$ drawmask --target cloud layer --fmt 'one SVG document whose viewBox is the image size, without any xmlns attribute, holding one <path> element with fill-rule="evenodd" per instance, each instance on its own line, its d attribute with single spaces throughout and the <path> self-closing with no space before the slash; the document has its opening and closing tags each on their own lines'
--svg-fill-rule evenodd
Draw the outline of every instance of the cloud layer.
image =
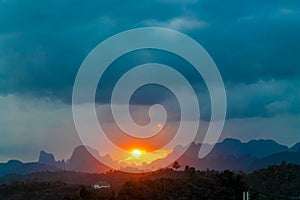
<svg viewBox="0 0 300 200">
<path fill-rule="evenodd" d="M 40 148 L 36 144 L 45 144 L 51 133 L 41 128 L 50 129 L 58 125 L 50 123 L 57 114 L 64 117 L 63 121 L 67 120 L 68 133 L 74 131 L 70 106 L 74 80 L 81 63 L 90 51 L 98 44 L 106 38 L 122 31 L 143 26 L 158 26 L 175 29 L 189 35 L 203 45 L 218 66 L 226 86 L 228 101 L 228 120 L 235 132 L 243 132 L 244 124 L 253 124 L 253 120 L 264 119 L 264 133 L 284 142 L 291 143 L 291 139 L 285 139 L 271 128 L 282 119 L 294 118 L 299 119 L 300 111 L 300 61 L 299 57 L 300 47 L 300 2 L 296 0 L 281 0 L 249 1 L 229 0 L 225 2 L 220 0 L 179 0 L 173 1 L 165 0 L 143 1 L 91 1 L 87 3 L 82 1 L 38 1 L 28 0 L 22 1 L 9 0 L 0 2 L 0 108 L 1 138 L 7 138 L 0 144 L 1 152 L 11 152 L 7 146 L 27 148 L 29 152 Z M 200 99 L 201 113 L 205 121 L 210 117 L 210 105 L 209 96 L 202 79 L 195 75 L 188 65 L 174 56 L 159 52 L 144 51 L 134 53 L 126 58 L 116 61 L 116 65 L 124 65 L 137 64 L 154 60 L 173 65 L 187 76 L 196 90 Z M 173 97 L 167 92 L 162 92 L 152 101 L 146 96 L 136 94 L 133 103 L 139 105 L 147 105 L 159 101 L 164 102 Z M 283 120 L 281 126 L 294 137 L 300 128 Z M 118 77 L 122 72 L 112 66 L 111 74 L 107 74 L 107 81 Z M 97 96 L 98 104 L 106 104 L 108 99 Z M 39 107 L 32 106 L 32 99 L 45 106 Z M 160 89 L 150 88 L 150 97 Z M 50 107 L 55 106 L 55 115 L 51 116 Z M 30 134 L 30 128 L 37 126 L 35 133 Z M 32 142 L 38 134 L 42 139 Z M 113 86 L 108 83 L 103 87 L 109 89 Z M 43 126 L 35 125 L 38 118 Z M 74 138 L 70 144 L 74 145 L 78 140 Z M 248 135 L 240 137 L 249 138 L 250 133 L 246 131 Z M 24 123 L 33 125 L 26 127 Z M 176 115 L 172 116 L 176 121 Z M 46 99 L 47 105 L 43 104 Z"/>
<path fill-rule="evenodd" d="M 294 91 L 299 90 L 300 66 L 298 56 L 300 39 L 299 12 L 300 3 L 296 0 L 286 1 L 257 1 L 241 2 L 237 0 L 230 0 L 224 4 L 216 0 L 190 1 L 178 1 L 170 3 L 169 1 L 157 1 L 138 3 L 130 1 L 117 6 L 115 1 L 103 2 L 94 1 L 90 3 L 76 2 L 47 1 L 42 3 L 28 0 L 21 3 L 13 0 L 0 2 L 0 40 L 1 44 L 0 51 L 0 94 L 15 94 L 55 98 L 65 102 L 70 102 L 72 87 L 76 73 L 82 61 L 90 50 L 104 39 L 120 31 L 141 26 L 161 26 L 175 29 L 185 32 L 203 45 L 211 55 L 217 64 L 229 91 L 230 96 L 231 84 L 247 89 L 260 82 L 284 82 L 289 85 L 295 85 Z M 270 96 L 271 91 L 261 94 L 259 90 L 251 89 L 249 96 L 258 96 L 265 105 L 272 103 L 265 100 L 263 96 Z M 240 113 L 237 117 L 250 115 L 247 113 Z M 237 112 L 233 112 L 228 115 L 233 118 Z M 229 105 L 233 98 L 229 97 Z M 284 99 L 280 101 L 289 101 L 289 99 Z M 256 114 L 260 115 L 260 108 Z"/>
</svg>

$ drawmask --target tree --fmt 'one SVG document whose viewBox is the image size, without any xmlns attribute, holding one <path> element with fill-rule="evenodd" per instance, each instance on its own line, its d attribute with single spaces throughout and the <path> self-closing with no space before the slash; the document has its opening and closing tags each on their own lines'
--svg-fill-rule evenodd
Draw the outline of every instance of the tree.
<svg viewBox="0 0 300 200">
<path fill-rule="evenodd" d="M 185 168 L 184 172 L 185 171 L 187 173 L 191 172 L 190 171 L 190 169 L 189 165 L 186 165 Z"/>
<path fill-rule="evenodd" d="M 178 161 L 175 161 L 172 166 L 172 168 L 175 168 L 173 169 L 178 170 L 180 167 L 180 163 L 179 165 Z"/>
<path fill-rule="evenodd" d="M 96 199 L 96 195 L 90 191 L 89 191 L 83 186 L 80 191 L 80 195 L 79 193 L 80 199 L 85 200 L 94 200 Z"/>
</svg>

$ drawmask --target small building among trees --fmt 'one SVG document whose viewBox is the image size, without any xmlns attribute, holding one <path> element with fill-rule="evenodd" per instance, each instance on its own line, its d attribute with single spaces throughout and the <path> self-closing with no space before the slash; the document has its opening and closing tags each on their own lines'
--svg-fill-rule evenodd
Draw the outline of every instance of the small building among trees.
<svg viewBox="0 0 300 200">
<path fill-rule="evenodd" d="M 109 189 L 110 188 L 110 184 L 104 181 L 98 181 L 98 182 L 90 186 L 94 189 Z"/>
</svg>

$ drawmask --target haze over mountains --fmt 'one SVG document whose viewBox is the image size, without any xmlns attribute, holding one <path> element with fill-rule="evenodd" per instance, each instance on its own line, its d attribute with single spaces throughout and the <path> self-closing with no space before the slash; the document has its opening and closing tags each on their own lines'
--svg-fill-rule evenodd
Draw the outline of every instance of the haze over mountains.
<svg viewBox="0 0 300 200">
<path fill-rule="evenodd" d="M 203 159 L 198 159 L 198 153 L 202 144 L 198 144 L 192 143 L 188 150 L 177 160 L 183 169 L 187 165 L 200 169 L 231 170 L 250 172 L 256 169 L 263 168 L 273 164 L 279 164 L 283 161 L 290 163 L 300 164 L 300 142 L 290 148 L 284 145 L 279 144 L 272 140 L 251 140 L 246 143 L 242 143 L 240 140 L 228 138 L 221 142 L 216 144 L 213 150 Z M 56 161 L 53 154 L 42 151 L 40 153 L 39 159 L 37 162 L 25 163 L 15 160 L 8 161 L 7 163 L 0 163 L 0 177 L 9 174 L 27 174 L 42 171 L 52 171 L 63 170 L 83 172 L 98 173 L 109 171 L 111 169 L 97 160 L 105 160 L 113 165 L 115 161 L 108 155 L 104 156 L 100 156 L 98 152 L 91 149 L 93 154 L 92 156 L 87 149 L 89 147 L 79 146 L 74 149 L 74 150 L 70 158 L 66 161 Z M 174 150 L 166 159 L 176 154 L 178 149 L 184 147 L 177 146 Z M 158 165 L 163 159 L 158 159 L 148 166 Z"/>
</svg>

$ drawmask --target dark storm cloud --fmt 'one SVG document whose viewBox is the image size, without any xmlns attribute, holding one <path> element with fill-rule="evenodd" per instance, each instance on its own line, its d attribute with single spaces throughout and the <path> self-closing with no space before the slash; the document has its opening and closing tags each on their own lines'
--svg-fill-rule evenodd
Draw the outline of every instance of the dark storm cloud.
<svg viewBox="0 0 300 200">
<path fill-rule="evenodd" d="M 201 42 L 214 59 L 223 75 L 224 81 L 249 83 L 264 79 L 288 79 L 292 77 L 299 77 L 300 71 L 300 63 L 298 56 L 300 39 L 298 36 L 300 32 L 300 1 L 242 1 L 232 0 L 221 3 L 216 0 L 212 1 L 200 1 L 194 9 L 199 11 L 197 13 L 199 18 L 203 19 L 210 24 L 209 28 L 191 34 Z"/>
<path fill-rule="evenodd" d="M 228 98 L 228 117 L 231 118 L 238 116 L 241 118 L 244 117 L 270 117 L 275 115 L 284 114 L 300 114 L 300 91 L 299 93 L 300 84 L 299 82 L 283 81 L 278 81 L 272 80 L 267 82 L 261 81 L 247 85 L 243 84 L 235 85 L 228 86 L 227 94 Z"/>
<path fill-rule="evenodd" d="M 300 63 L 299 59 L 300 45 L 300 4 L 298 0 L 280 1 L 248 1 L 230 0 L 225 2 L 218 0 L 184 1 L 128 1 L 124 2 L 116 1 L 91 1 L 87 3 L 82 1 L 7 1 L 0 2 L 0 93 L 5 94 L 13 93 L 18 95 L 55 98 L 69 103 L 71 99 L 72 87 L 78 68 L 89 51 L 106 38 L 123 30 L 148 25 L 158 25 L 177 29 L 193 37 L 203 45 L 215 61 L 227 86 L 229 110 L 229 117 L 269 116 L 284 112 L 300 112 L 296 103 L 299 98 Z M 259 81 L 263 81 L 267 85 L 273 83 L 274 88 L 269 90 L 261 90 Z M 273 91 L 279 91 L 277 87 L 289 88 L 276 95 Z M 140 104 L 148 103 L 141 98 Z M 192 83 L 196 85 L 202 83 Z"/>
</svg>

